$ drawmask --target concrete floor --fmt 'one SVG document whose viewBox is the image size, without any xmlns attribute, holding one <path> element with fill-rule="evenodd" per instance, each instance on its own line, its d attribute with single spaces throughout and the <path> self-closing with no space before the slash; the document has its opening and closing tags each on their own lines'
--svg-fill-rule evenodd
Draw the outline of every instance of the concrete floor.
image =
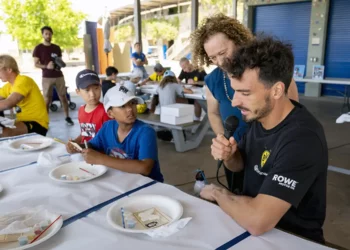
<svg viewBox="0 0 350 250">
<path fill-rule="evenodd" d="M 324 230 L 326 241 L 345 248 L 350 248 L 350 131 L 350 123 L 338 124 L 335 123 L 336 118 L 340 115 L 340 110 L 342 103 L 342 99 L 334 98 L 321 98 L 317 99 L 313 98 L 301 97 L 301 102 L 317 117 L 324 127 L 327 139 L 329 151 L 329 165 L 335 167 L 335 171 L 346 169 L 345 174 L 329 170 L 328 175 L 327 206 L 327 215 Z M 199 148 L 185 153 L 180 153 L 176 152 L 173 144 L 165 142 L 159 141 L 159 155 L 162 172 L 165 178 L 165 182 L 176 186 L 186 192 L 192 194 L 194 182 L 195 170 L 199 168 L 204 170 L 210 182 L 216 183 L 215 177 L 216 173 L 216 163 L 210 155 L 210 150 L 211 140 L 213 136 L 213 132 L 209 132 Z M 76 137 L 79 133 L 79 126 L 68 127 L 64 122 L 64 117 L 62 109 L 58 111 L 50 114 L 51 121 L 48 136 L 55 137 L 65 140 Z M 81 99 L 72 95 L 72 100 L 77 103 L 77 108 L 83 103 Z M 77 109 L 71 112 L 72 119 L 78 124 L 77 117 Z M 223 183 L 224 177 L 220 177 Z M 223 175 L 222 171 L 219 175 Z"/>
</svg>

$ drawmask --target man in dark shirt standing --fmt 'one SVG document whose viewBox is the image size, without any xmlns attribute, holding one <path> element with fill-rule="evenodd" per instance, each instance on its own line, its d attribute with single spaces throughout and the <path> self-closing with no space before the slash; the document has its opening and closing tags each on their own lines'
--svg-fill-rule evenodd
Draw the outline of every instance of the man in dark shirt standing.
<svg viewBox="0 0 350 250">
<path fill-rule="evenodd" d="M 50 26 L 44 26 L 41 30 L 42 36 L 44 40 L 43 42 L 35 47 L 33 54 L 35 66 L 42 69 L 42 89 L 48 112 L 49 112 L 49 106 L 52 101 L 53 91 L 53 86 L 55 86 L 58 95 L 61 102 L 63 106 L 66 117 L 66 121 L 68 125 L 75 125 L 69 116 L 68 105 L 68 101 L 66 95 L 66 89 L 64 77 L 62 71 L 54 63 L 55 57 L 62 57 L 62 53 L 59 46 L 51 43 L 53 32 Z"/>
<path fill-rule="evenodd" d="M 268 37 L 258 39 L 239 49 L 232 60 L 228 61 L 224 68 L 228 73 L 231 83 L 231 87 L 236 91 L 231 105 L 240 109 L 244 120 L 251 123 L 251 127 L 238 145 L 232 137 L 228 140 L 219 134 L 213 141 L 211 152 L 214 158 L 223 160 L 225 167 L 235 172 L 244 169 L 244 175 L 243 195 L 235 195 L 223 189 L 213 185 L 206 186 L 200 193 L 203 198 L 217 202 L 221 208 L 239 224 L 253 235 L 260 235 L 272 229 L 276 226 L 282 229 L 318 242 L 324 243 L 322 227 L 325 219 L 326 207 L 326 188 L 328 157 L 328 150 L 324 132 L 322 126 L 305 107 L 287 97 L 287 90 L 292 79 L 294 62 L 291 46 Z"/>
<path fill-rule="evenodd" d="M 196 85 L 196 82 L 200 81 L 204 83 L 204 79 L 207 74 L 204 70 L 200 71 L 200 70 L 194 68 L 194 67 L 187 58 L 184 57 L 180 59 L 180 66 L 182 69 L 178 78 L 179 84 L 184 79 L 186 84 L 191 84 L 198 87 L 203 87 L 203 85 Z M 195 106 L 195 116 L 194 120 L 199 121 L 201 116 L 201 108 L 200 104 L 196 101 L 192 99 L 189 99 L 188 102 L 190 104 L 194 104 Z"/>
</svg>

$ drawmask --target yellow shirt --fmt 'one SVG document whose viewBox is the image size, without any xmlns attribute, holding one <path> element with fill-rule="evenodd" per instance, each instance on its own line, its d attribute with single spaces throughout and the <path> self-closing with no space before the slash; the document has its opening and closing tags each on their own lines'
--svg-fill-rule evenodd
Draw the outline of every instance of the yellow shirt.
<svg viewBox="0 0 350 250">
<path fill-rule="evenodd" d="M 49 117 L 46 109 L 46 105 L 43 97 L 37 85 L 32 78 L 22 75 L 18 75 L 15 80 L 13 85 L 7 82 L 0 90 L 0 96 L 6 99 L 13 93 L 15 92 L 25 97 L 16 105 L 21 109 L 21 112 L 17 113 L 16 120 L 19 121 L 34 121 L 38 123 L 45 128 L 48 129 Z"/>
<path fill-rule="evenodd" d="M 149 76 L 149 79 L 153 81 L 160 82 L 162 80 L 163 76 L 163 75 L 160 76 L 156 74 L 158 73 L 155 72 L 153 73 Z"/>
</svg>

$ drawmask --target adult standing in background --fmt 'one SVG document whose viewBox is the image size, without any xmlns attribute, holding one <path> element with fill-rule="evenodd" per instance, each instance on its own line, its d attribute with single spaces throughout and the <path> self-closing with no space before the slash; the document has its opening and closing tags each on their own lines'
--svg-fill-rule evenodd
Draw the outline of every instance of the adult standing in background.
<svg viewBox="0 0 350 250">
<path fill-rule="evenodd" d="M 51 43 L 53 32 L 52 28 L 48 26 L 41 27 L 42 38 L 44 42 L 36 46 L 33 52 L 33 56 L 35 64 L 35 67 L 42 69 L 42 89 L 44 97 L 46 104 L 47 112 L 49 112 L 49 106 L 52 101 L 53 93 L 53 89 L 54 85 L 65 112 L 66 118 L 65 120 L 68 125 L 74 125 L 73 121 L 69 116 L 68 105 L 68 101 L 66 96 L 67 90 L 66 92 L 65 80 L 62 72 L 58 66 L 54 63 L 56 57 L 61 58 L 62 54 L 60 47 L 58 45 Z"/>
<path fill-rule="evenodd" d="M 232 57 L 235 51 L 241 46 L 247 43 L 253 39 L 252 32 L 234 18 L 226 16 L 222 14 L 218 14 L 204 19 L 203 24 L 191 34 L 192 56 L 192 63 L 196 68 L 206 66 L 213 64 L 219 66 L 206 77 L 205 82 L 208 88 L 206 94 L 208 110 L 208 117 L 212 128 L 215 134 L 224 134 L 224 130 L 223 123 L 227 117 L 233 115 L 240 119 L 239 126 L 233 136 L 238 143 L 245 133 L 248 125 L 243 121 L 241 111 L 235 107 L 230 106 L 235 91 L 230 86 L 230 82 L 226 73 L 220 68 L 225 60 Z M 230 189 L 241 188 L 243 181 L 243 173 L 235 173 L 234 177 L 231 171 L 225 168 L 226 176 Z M 298 94 L 296 84 L 293 79 L 287 92 L 289 98 L 298 101 Z M 234 187 L 231 186 L 232 182 L 235 183 Z"/>
<path fill-rule="evenodd" d="M 132 53 L 131 57 L 134 69 L 136 68 L 140 69 L 143 73 L 142 80 L 143 78 L 143 80 L 148 78 L 148 72 L 147 74 L 145 67 L 143 66 L 148 64 L 147 56 L 146 58 L 145 54 L 142 51 L 142 47 L 140 43 L 138 42 L 136 42 L 134 46 L 135 53 Z"/>
</svg>

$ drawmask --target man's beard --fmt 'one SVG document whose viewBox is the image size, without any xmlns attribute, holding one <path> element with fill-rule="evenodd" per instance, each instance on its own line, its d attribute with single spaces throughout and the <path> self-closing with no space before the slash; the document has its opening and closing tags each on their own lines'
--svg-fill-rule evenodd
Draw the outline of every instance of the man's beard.
<svg viewBox="0 0 350 250">
<path fill-rule="evenodd" d="M 245 122 L 250 123 L 248 122 L 258 121 L 263 118 L 267 116 L 271 111 L 273 108 L 271 102 L 271 100 L 269 96 L 268 96 L 266 97 L 265 98 L 265 106 L 259 109 L 257 109 L 253 112 L 255 116 L 251 118 L 248 119 L 246 116 L 242 115 L 242 118 Z M 243 108 L 237 107 L 240 109 L 246 110 L 247 109 Z"/>
<path fill-rule="evenodd" d="M 51 38 L 47 38 L 43 39 L 46 40 L 44 41 L 50 43 L 51 42 Z"/>
</svg>

